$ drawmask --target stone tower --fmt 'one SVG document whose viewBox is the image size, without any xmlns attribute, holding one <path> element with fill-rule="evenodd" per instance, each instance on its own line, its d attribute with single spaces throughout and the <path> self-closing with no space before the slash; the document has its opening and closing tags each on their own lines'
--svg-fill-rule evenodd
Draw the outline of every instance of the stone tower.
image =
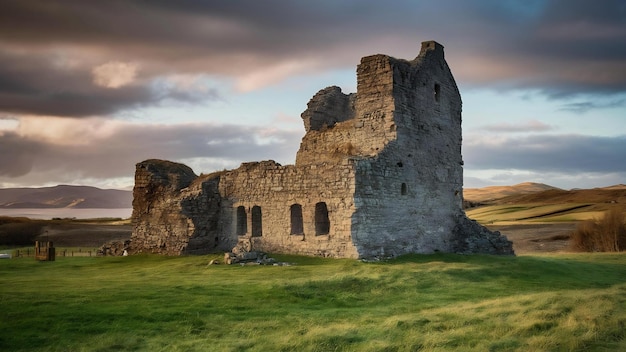
<svg viewBox="0 0 626 352">
<path fill-rule="evenodd" d="M 197 253 L 231 249 L 241 237 L 246 239 L 254 250 L 335 257 L 390 257 L 408 253 L 456 252 L 473 253 L 513 254 L 511 243 L 498 233 L 493 233 L 467 218 L 462 210 L 461 97 L 444 56 L 443 46 L 433 41 L 423 42 L 419 56 L 410 61 L 379 55 L 364 57 L 357 68 L 357 93 L 345 94 L 337 87 L 324 88 L 312 98 L 302 116 L 306 132 L 293 165 L 282 166 L 272 161 L 244 163 L 237 169 L 197 178 L 185 165 L 150 159 L 137 165 L 133 218 L 134 226 L 132 241 L 133 250 L 168 254 Z"/>
</svg>

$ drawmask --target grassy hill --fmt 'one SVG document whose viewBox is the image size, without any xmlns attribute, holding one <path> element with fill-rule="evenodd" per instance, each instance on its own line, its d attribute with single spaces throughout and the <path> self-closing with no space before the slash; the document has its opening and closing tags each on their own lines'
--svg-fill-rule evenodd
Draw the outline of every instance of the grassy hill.
<svg viewBox="0 0 626 352">
<path fill-rule="evenodd" d="M 481 188 L 466 188 L 463 190 L 464 200 L 474 203 L 492 203 L 509 196 L 515 196 L 527 194 L 531 194 L 548 190 L 557 190 L 559 189 L 545 184 L 539 183 L 526 182 L 511 186 L 492 186 Z"/>
<path fill-rule="evenodd" d="M 563 190 L 540 184 L 521 184 L 516 186 L 504 187 L 487 187 L 483 189 L 471 190 L 468 194 L 468 200 L 480 205 L 465 210 L 468 216 L 484 224 L 501 224 L 571 222 L 601 218 L 607 210 L 616 208 L 626 212 L 626 186 L 618 185 L 604 188 Z"/>
<path fill-rule="evenodd" d="M 9 351 L 557 351 L 626 351 L 626 256 L 619 254 L 581 254 L 510 257 L 445 255 L 408 255 L 389 262 L 363 263 L 358 261 L 286 256 L 276 258 L 297 264 L 290 266 L 208 266 L 208 261 L 217 257 L 170 257 L 146 256 L 91 258 L 59 258 L 54 262 L 39 263 L 31 259 L 0 260 L 0 315 L 0 348 Z"/>
</svg>

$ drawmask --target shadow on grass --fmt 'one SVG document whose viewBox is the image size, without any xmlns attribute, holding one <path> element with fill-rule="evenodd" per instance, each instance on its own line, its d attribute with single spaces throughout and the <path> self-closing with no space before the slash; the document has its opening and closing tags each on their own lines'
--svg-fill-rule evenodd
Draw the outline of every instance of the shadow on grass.
<svg viewBox="0 0 626 352">
<path fill-rule="evenodd" d="M 397 265 L 404 265 L 408 263 L 421 264 L 433 266 L 442 262 L 442 273 L 459 283 L 473 283 L 497 280 L 519 288 L 535 291 L 562 289 L 604 288 L 619 284 L 626 283 L 626 260 L 619 259 L 625 257 L 618 254 L 611 255 L 603 254 L 579 254 L 548 256 L 500 256 L 478 255 L 435 254 L 431 255 L 406 255 L 380 264 Z"/>
<path fill-rule="evenodd" d="M 538 293 L 551 291 L 595 289 L 604 288 L 626 283 L 626 261 L 617 255 L 609 256 L 604 255 L 536 256 L 506 256 L 434 254 L 432 255 L 407 255 L 388 261 L 373 263 L 361 263 L 354 261 L 344 263 L 342 275 L 313 279 L 307 281 L 280 285 L 281 291 L 294 300 L 315 305 L 319 304 L 339 307 L 379 304 L 390 295 L 397 297 L 413 297 L 425 305 L 447 302 L 479 300 L 528 293 Z M 360 275 L 364 266 L 371 268 L 368 275 Z M 307 264 L 314 265 L 318 259 L 309 258 Z M 293 257 L 294 262 L 301 259 Z"/>
<path fill-rule="evenodd" d="M 622 284 L 621 292 L 626 292 L 626 259 L 589 257 L 573 255 L 568 257 L 518 257 L 468 256 L 445 254 L 429 255 L 411 255 L 384 262 L 374 263 L 357 263 L 356 267 L 343 265 L 344 269 L 326 277 L 317 276 L 306 281 L 292 282 L 286 281 L 273 285 L 271 290 L 283 307 L 293 307 L 303 311 L 320 309 L 327 313 L 335 309 L 338 316 L 343 316 L 354 310 L 365 310 L 386 314 L 390 311 L 409 311 L 444 307 L 465 302 L 476 302 L 528 294 L 605 289 Z M 546 329 L 550 327 L 537 325 L 534 329 Z"/>
</svg>

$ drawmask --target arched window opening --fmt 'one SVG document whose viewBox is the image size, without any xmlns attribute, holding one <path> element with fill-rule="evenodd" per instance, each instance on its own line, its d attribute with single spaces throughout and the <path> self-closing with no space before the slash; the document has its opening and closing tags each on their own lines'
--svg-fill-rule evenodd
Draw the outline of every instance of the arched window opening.
<svg viewBox="0 0 626 352">
<path fill-rule="evenodd" d="M 407 193 L 407 187 L 406 183 L 402 183 L 401 186 L 401 195 L 406 195 Z"/>
<path fill-rule="evenodd" d="M 246 211 L 244 206 L 238 206 L 236 212 L 236 234 L 239 236 L 245 235 L 247 232 L 247 220 Z"/>
<path fill-rule="evenodd" d="M 436 102 L 439 102 L 440 98 L 440 86 L 437 82 L 434 86 L 434 97 Z"/>
<path fill-rule="evenodd" d="M 330 233 L 330 222 L 328 216 L 328 211 L 327 206 L 325 202 L 320 202 L 315 205 L 315 225 L 316 235 L 324 235 Z"/>
<path fill-rule="evenodd" d="M 252 211 L 251 209 L 252 225 L 252 237 L 258 237 L 262 236 L 262 218 L 261 207 L 259 206 L 253 206 Z"/>
<path fill-rule="evenodd" d="M 300 204 L 293 204 L 290 208 L 291 230 L 291 235 L 300 235 L 304 233 L 303 228 L 303 223 L 302 208 Z"/>
</svg>

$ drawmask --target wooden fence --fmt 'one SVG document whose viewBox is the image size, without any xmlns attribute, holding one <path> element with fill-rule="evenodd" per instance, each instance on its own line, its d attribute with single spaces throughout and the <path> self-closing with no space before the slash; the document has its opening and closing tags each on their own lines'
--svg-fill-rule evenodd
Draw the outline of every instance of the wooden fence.
<svg viewBox="0 0 626 352">
<path fill-rule="evenodd" d="M 36 260 L 43 261 L 54 261 L 56 254 L 56 250 L 53 245 L 53 242 L 48 241 L 44 242 L 36 241 L 35 244 L 35 256 Z"/>
<path fill-rule="evenodd" d="M 78 248 L 72 249 L 56 248 L 55 258 L 62 257 L 89 257 L 97 255 L 97 249 Z M 14 250 L 12 256 L 13 258 L 28 257 L 35 257 L 37 252 L 33 249 L 29 248 L 27 249 L 20 249 Z"/>
</svg>

